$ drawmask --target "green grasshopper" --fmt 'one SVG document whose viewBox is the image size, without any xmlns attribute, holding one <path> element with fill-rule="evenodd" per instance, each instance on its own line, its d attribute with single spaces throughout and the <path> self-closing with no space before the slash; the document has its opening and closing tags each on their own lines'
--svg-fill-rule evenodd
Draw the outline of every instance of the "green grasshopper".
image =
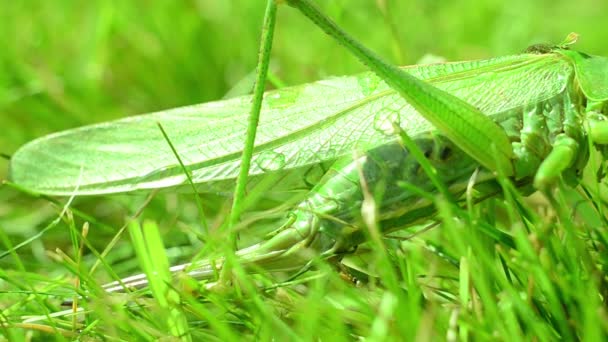
<svg viewBox="0 0 608 342">
<path fill-rule="evenodd" d="M 322 163 L 334 164 L 322 179 L 290 213 L 286 223 L 262 242 L 236 252 L 245 264 L 267 265 L 269 269 L 301 268 L 308 260 L 297 253 L 306 247 L 328 256 L 347 252 L 365 240 L 365 235 L 355 223 L 362 220 L 361 207 L 367 193 L 381 189 L 382 199 L 377 203 L 384 234 L 434 214 L 433 200 L 420 194 L 436 191 L 438 178 L 446 195 L 460 197 L 470 183 L 493 184 L 498 174 L 521 184 L 532 184 L 536 189 L 547 190 L 562 178 L 571 185 L 576 185 L 589 159 L 590 146 L 595 146 L 606 160 L 608 139 L 608 59 L 570 50 L 571 39 L 558 46 L 533 48 L 527 53 L 484 60 L 426 65 L 398 68 L 384 62 L 340 29 L 307 0 L 285 0 L 349 50 L 373 71 L 356 76 L 335 78 L 265 93 L 248 175 L 250 179 L 308 169 Z M 10 164 L 11 181 L 36 192 L 57 196 L 105 194 L 184 186 L 190 178 L 203 191 L 221 191 L 237 177 L 242 160 L 242 139 L 246 132 L 244 122 L 251 105 L 251 97 L 246 96 L 133 117 L 57 133 L 31 142 L 15 153 Z M 176 266 L 173 271 L 192 269 L 191 274 L 205 279 L 214 273 L 209 261 L 193 265 Z M 147 283 L 144 275 L 107 285 L 107 291 L 121 290 L 123 285 L 138 286 Z M 183 162 L 179 164 L 156 124 L 162 125 Z M 415 143 L 407 150 L 401 146 L 401 139 Z M 427 158 L 421 161 L 417 151 Z"/>
</svg>

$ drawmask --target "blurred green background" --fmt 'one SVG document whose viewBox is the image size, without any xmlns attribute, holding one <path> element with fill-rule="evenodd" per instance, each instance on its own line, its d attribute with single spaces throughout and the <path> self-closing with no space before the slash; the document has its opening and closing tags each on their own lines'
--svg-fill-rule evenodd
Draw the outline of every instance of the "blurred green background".
<svg viewBox="0 0 608 342">
<path fill-rule="evenodd" d="M 10 154 L 25 142 L 48 133 L 86 124 L 146 112 L 218 99 L 254 70 L 263 11 L 265 1 L 240 0 L 224 1 L 203 0 L 113 1 L 42 1 L 4 1 L 0 9 L 0 152 Z M 593 54 L 608 55 L 604 26 L 608 19 L 608 2 L 601 0 L 560 1 L 442 0 L 395 1 L 387 0 L 319 0 L 326 13 L 368 46 L 393 62 L 402 65 L 416 63 L 424 54 L 431 53 L 452 60 L 483 58 L 519 52 L 532 43 L 561 41 L 572 30 L 582 35 L 576 48 Z M 280 6 L 275 44 L 272 56 L 272 70 L 288 85 L 307 82 L 328 76 L 354 73 L 366 69 L 288 6 Z M 0 177 L 6 177 L 7 161 L 1 161 Z"/>
<path fill-rule="evenodd" d="M 265 1 L 238 0 L 228 1 L 196 0 L 120 1 L 42 1 L 19 0 L 3 2 L 0 12 L 0 153 L 9 155 L 26 142 L 49 133 L 96 122 L 223 98 L 232 88 L 249 89 L 257 60 L 258 44 Z M 597 0 L 561 1 L 441 0 L 394 1 L 385 0 L 327 0 L 319 3 L 326 13 L 365 44 L 394 63 L 404 65 L 415 63 L 429 53 L 451 60 L 486 58 L 523 51 L 528 45 L 541 42 L 558 43 L 571 31 L 582 35 L 576 48 L 592 54 L 607 55 L 606 32 L 602 28 L 608 20 L 608 2 Z M 334 75 L 350 74 L 366 70 L 363 66 L 294 10 L 280 5 L 271 68 L 274 75 L 287 86 L 307 82 Z M 0 191 L 0 227 L 15 244 L 32 235 L 57 216 L 58 210 L 45 201 L 36 201 L 5 186 Z M 136 212 L 140 197 L 112 197 L 105 202 L 79 201 L 94 216 L 120 227 L 125 216 Z M 195 222 L 197 213 L 193 204 L 169 200 L 149 207 L 148 212 L 165 226 L 170 239 L 177 239 L 170 232 L 175 222 Z M 30 251 L 40 259 L 45 250 L 68 243 L 67 232 L 61 228 L 33 243 Z M 115 231 L 94 226 L 91 234 L 102 235 L 92 239 L 102 247 Z M 0 180 L 7 177 L 8 161 L 0 158 Z M 181 212 L 191 210 L 185 219 Z"/>
<path fill-rule="evenodd" d="M 260 29 L 265 4 L 264 0 L 137 0 L 129 1 L 107 0 L 72 1 L 5 0 L 0 7 L 0 153 L 9 155 L 26 142 L 49 133 L 126 116 L 219 99 L 235 88 L 249 89 L 257 58 Z M 559 43 L 570 31 L 580 33 L 580 39 L 575 48 L 588 53 L 608 56 L 607 32 L 605 26 L 608 21 L 608 0 L 556 1 L 500 0 L 324 0 L 318 2 L 325 12 L 359 40 L 395 64 L 413 64 L 429 53 L 451 60 L 466 60 L 518 53 L 534 43 Z M 333 75 L 351 74 L 367 69 L 289 6 L 280 6 L 271 67 L 272 73 L 286 85 L 305 83 Z M 6 233 L 13 246 L 32 237 L 57 216 L 61 209 L 43 200 L 35 200 L 3 185 L 0 189 L 0 233 Z M 190 250 L 168 251 L 172 255 L 193 255 L 200 243 L 189 229 L 197 224 L 198 213 L 190 198 L 169 195 L 149 205 L 143 216 L 154 218 L 164 230 L 167 245 L 191 245 Z M 110 226 L 93 222 L 89 236 L 97 248 L 103 248 L 128 216 L 136 212 L 143 201 L 142 196 L 109 196 L 105 198 L 79 199 L 75 206 Z M 70 241 L 66 224 L 62 224 L 18 250 L 20 260 L 31 273 L 48 273 L 62 280 L 68 272 L 44 255 L 58 247 L 65 250 Z M 128 241 L 123 241 L 110 258 L 125 259 L 129 264 L 114 270 L 123 276 L 139 269 Z M 18 269 L 16 259 L 9 257 L 0 260 L 0 270 Z M 7 177 L 8 161 L 0 157 L 0 180 Z M 7 248 L 1 243 L 0 254 Z M 188 234 L 174 234 L 179 229 Z"/>
</svg>

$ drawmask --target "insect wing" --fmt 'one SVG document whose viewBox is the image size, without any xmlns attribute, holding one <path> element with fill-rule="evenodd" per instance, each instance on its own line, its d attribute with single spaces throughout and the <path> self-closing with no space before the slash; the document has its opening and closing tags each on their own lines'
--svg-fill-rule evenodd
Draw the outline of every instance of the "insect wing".
<svg viewBox="0 0 608 342">
<path fill-rule="evenodd" d="M 251 98 L 246 96 L 121 119 L 56 133 L 30 142 L 15 153 L 10 164 L 10 177 L 15 183 L 37 192 L 53 195 L 70 195 L 77 189 L 77 194 L 102 194 L 178 186 L 186 182 L 185 175 L 156 124 L 161 123 L 196 183 L 202 184 L 234 179 L 238 171 Z M 355 76 L 334 78 L 265 93 L 250 174 L 255 175 L 307 166 L 349 155 L 355 150 L 366 150 L 394 140 L 393 123 L 397 123 L 413 137 L 434 128 L 372 72 Z M 549 98 L 562 92 L 572 71 L 571 65 L 558 55 L 523 54 L 485 60 L 406 67 L 408 72 L 466 101 L 488 115 L 493 115 Z"/>
</svg>

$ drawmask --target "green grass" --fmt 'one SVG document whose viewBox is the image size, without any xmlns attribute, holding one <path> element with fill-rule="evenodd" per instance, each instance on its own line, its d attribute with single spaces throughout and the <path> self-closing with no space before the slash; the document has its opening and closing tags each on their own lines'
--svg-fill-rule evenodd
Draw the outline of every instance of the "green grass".
<svg viewBox="0 0 608 342">
<path fill-rule="evenodd" d="M 106 295 L 98 286 L 115 278 L 145 271 L 146 262 L 161 270 L 165 260 L 159 247 L 151 251 L 145 244 L 163 242 L 170 263 L 187 262 L 199 253 L 222 255 L 226 236 L 217 229 L 228 218 L 229 198 L 208 195 L 203 198 L 212 233 L 206 245 L 199 239 L 202 229 L 196 202 L 191 194 L 161 193 L 148 202 L 145 194 L 75 199 L 68 214 L 57 221 L 66 200 L 57 203 L 29 196 L 8 187 L 0 188 L 0 297 L 0 336 L 11 341 L 71 338 L 75 335 L 112 339 L 143 340 L 185 333 L 184 338 L 225 340 L 248 339 L 350 340 L 362 335 L 372 340 L 563 339 L 599 340 L 607 335 L 606 298 L 607 245 L 605 208 L 591 177 L 586 177 L 590 197 L 582 190 L 561 189 L 551 201 L 520 197 L 517 193 L 461 211 L 448 202 L 439 202 L 444 223 L 412 238 L 376 240 L 362 247 L 347 265 L 360 264 L 365 269 L 349 271 L 359 279 L 355 285 L 329 264 L 320 261 L 315 269 L 290 282 L 284 275 L 250 277 L 235 263 L 235 287 L 210 293 L 186 278 L 169 291 L 160 277 L 153 289 L 127 295 Z M 48 2 L 14 1 L 0 7 L 0 112 L 0 152 L 10 154 L 27 141 L 47 133 L 134 114 L 219 99 L 240 84 L 248 91 L 257 58 L 264 3 L 251 1 L 214 1 Z M 608 20 L 608 5 L 597 1 L 444 1 L 341 1 L 326 2 L 323 10 L 365 44 L 398 65 L 414 64 L 429 52 L 453 60 L 483 58 L 519 52 L 534 42 L 559 42 L 572 30 L 582 35 L 577 50 L 608 56 L 605 32 L 596 28 Z M 366 70 L 343 49 L 286 6 L 280 6 L 270 70 L 275 80 L 290 85 Z M 51 317 L 52 313 L 67 309 L 61 301 L 76 298 L 76 278 L 91 293 L 77 302 L 87 313 Z M 242 232 L 240 244 L 245 245 L 282 218 L 279 214 L 257 222 L 256 228 Z M 242 217 L 247 224 L 277 202 L 265 201 Z M 136 214 L 144 224 L 143 235 L 137 233 L 139 227 L 131 222 L 131 238 L 122 230 Z M 0 178 L 5 178 L 8 163 L 0 160 Z M 35 322 L 25 324 L 30 316 L 47 316 Z M 399 233 L 409 237 L 418 227 Z M 166 299 L 154 293 L 170 291 Z"/>
</svg>

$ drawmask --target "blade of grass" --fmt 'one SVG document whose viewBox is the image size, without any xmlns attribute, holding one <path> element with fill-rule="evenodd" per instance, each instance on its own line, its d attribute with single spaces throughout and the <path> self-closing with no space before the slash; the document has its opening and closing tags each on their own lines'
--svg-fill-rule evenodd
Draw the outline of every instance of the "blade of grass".
<svg viewBox="0 0 608 342">
<path fill-rule="evenodd" d="M 156 122 L 164 138 L 170 147 L 179 164 L 187 178 L 189 184 L 193 190 L 195 201 L 200 214 L 201 225 L 203 229 L 203 234 L 206 236 L 208 233 L 208 225 L 203 205 L 194 183 L 192 179 L 190 170 L 185 166 L 177 150 L 174 146 L 166 132 L 160 122 Z"/>
<path fill-rule="evenodd" d="M 265 12 L 264 20 L 262 28 L 262 37 L 260 47 L 256 78 L 246 138 L 239 173 L 237 178 L 232 207 L 229 219 L 229 229 L 231 229 L 236 225 L 240 218 L 242 202 L 244 198 L 245 192 L 255 140 L 265 86 L 273 37 L 276 18 L 276 12 L 277 8 L 275 0 L 268 0 Z M 237 238 L 235 233 L 231 233 L 231 241 L 233 249 L 236 249 Z"/>
<path fill-rule="evenodd" d="M 180 308 L 180 295 L 170 285 L 172 277 L 169 269 L 169 265 L 162 240 L 157 225 L 151 221 L 145 221 L 142 228 L 137 221 L 133 221 L 128 228 L 139 260 L 148 278 L 151 291 L 159 306 L 159 308 L 167 313 L 166 322 L 169 330 L 172 335 L 186 341 L 192 340 L 188 332 L 188 323 Z"/>
</svg>

